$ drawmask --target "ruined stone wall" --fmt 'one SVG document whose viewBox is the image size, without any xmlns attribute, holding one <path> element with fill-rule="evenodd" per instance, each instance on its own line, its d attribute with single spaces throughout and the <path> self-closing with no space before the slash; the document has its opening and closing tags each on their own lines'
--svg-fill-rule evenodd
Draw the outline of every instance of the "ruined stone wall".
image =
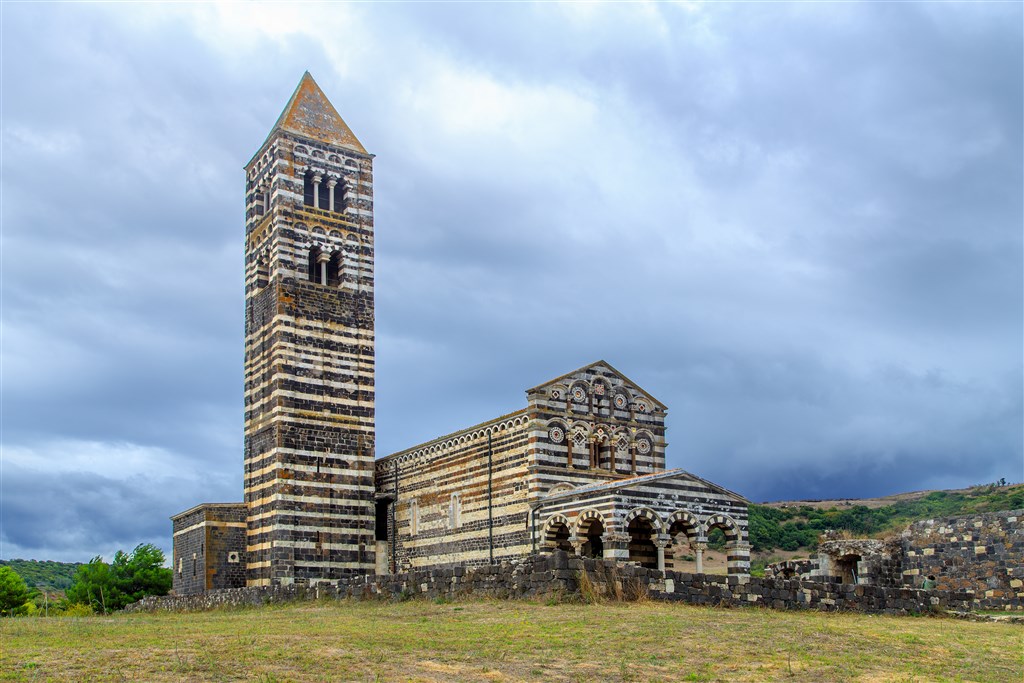
<svg viewBox="0 0 1024 683">
<path fill-rule="evenodd" d="M 248 582 L 253 585 L 330 580 L 355 572 L 374 570 L 374 391 L 373 202 L 372 157 L 364 152 L 276 129 L 247 166 L 245 402 L 244 497 L 250 509 L 247 550 Z M 310 173 L 333 185 L 339 199 L 322 209 L 307 205 L 304 188 Z"/>
<path fill-rule="evenodd" d="M 902 555 L 902 576 L 905 583 L 919 587 L 928 575 L 936 576 L 937 588 L 944 590 L 973 590 L 984 607 L 998 609 L 1024 609 L 1024 510 L 1011 511 L 960 517 L 925 520 L 913 524 L 901 535 Z"/>
<path fill-rule="evenodd" d="M 148 598 L 128 607 L 126 611 L 175 610 L 203 610 L 217 607 L 255 605 L 306 599 L 442 597 L 490 597 L 509 598 L 554 597 L 570 599 L 581 594 L 581 578 L 586 575 L 586 594 L 627 599 L 640 597 L 702 605 L 739 606 L 760 606 L 778 609 L 806 609 L 895 614 L 922 614 L 936 609 L 969 610 L 973 605 L 971 593 L 860 586 L 830 582 L 754 579 L 744 582 L 732 577 L 664 572 L 606 560 L 583 559 L 560 552 L 531 556 L 521 561 L 474 567 L 449 567 L 384 576 L 349 577 L 335 584 L 319 584 L 314 587 L 292 586 L 256 587 L 212 592 L 204 595 Z"/>
<path fill-rule="evenodd" d="M 528 418 L 524 410 L 380 459 L 376 464 L 376 485 L 379 495 L 390 500 L 388 537 L 389 567 L 397 571 L 455 564 L 472 565 L 487 564 L 493 558 L 498 560 L 522 557 L 529 552 L 527 481 Z"/>
</svg>

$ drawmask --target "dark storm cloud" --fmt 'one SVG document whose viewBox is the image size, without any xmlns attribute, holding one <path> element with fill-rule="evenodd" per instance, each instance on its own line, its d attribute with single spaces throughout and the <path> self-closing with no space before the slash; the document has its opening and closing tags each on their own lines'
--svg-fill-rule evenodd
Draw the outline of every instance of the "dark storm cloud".
<svg viewBox="0 0 1024 683">
<path fill-rule="evenodd" d="M 863 495 L 1021 478 L 1022 9 L 1011 4 L 767 5 L 328 5 L 312 25 L 297 11 L 274 5 L 173 6 L 17 5 L 3 8 L 3 555 L 83 559 L 149 539 L 169 548 L 168 515 L 199 503 L 241 497 L 242 166 L 263 139 L 302 72 L 308 68 L 376 159 L 378 456 L 522 406 L 524 389 L 598 358 L 606 359 L 669 405 L 669 461 L 756 499 Z"/>
</svg>

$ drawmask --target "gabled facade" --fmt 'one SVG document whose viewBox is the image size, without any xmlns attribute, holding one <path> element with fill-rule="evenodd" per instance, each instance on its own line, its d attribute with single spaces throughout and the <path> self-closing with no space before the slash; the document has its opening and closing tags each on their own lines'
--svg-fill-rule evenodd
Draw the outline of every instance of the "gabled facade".
<svg viewBox="0 0 1024 683">
<path fill-rule="evenodd" d="M 680 470 L 665 471 L 665 406 L 603 360 L 528 390 L 525 409 L 375 461 L 375 393 L 373 159 L 307 72 L 263 143 L 245 168 L 245 344 L 244 503 L 204 504 L 174 516 L 174 590 L 182 594 L 247 585 L 313 584 L 352 575 L 455 564 L 479 564 L 517 558 L 536 550 L 563 547 L 584 554 L 639 561 L 650 566 L 667 566 L 674 554 L 699 552 L 710 528 L 721 527 L 729 540 L 732 573 L 746 572 L 746 500 Z"/>
</svg>

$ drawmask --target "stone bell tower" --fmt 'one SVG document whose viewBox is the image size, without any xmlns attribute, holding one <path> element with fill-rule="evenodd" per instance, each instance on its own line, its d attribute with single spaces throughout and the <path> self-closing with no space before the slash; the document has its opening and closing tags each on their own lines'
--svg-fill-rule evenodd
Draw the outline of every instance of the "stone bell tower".
<svg viewBox="0 0 1024 683">
<path fill-rule="evenodd" d="M 246 585 L 309 584 L 374 568 L 374 383 L 374 252 L 372 155 L 367 152 L 307 71 L 262 146 L 246 166 L 245 235 L 245 393 L 244 497 L 246 508 Z"/>
</svg>

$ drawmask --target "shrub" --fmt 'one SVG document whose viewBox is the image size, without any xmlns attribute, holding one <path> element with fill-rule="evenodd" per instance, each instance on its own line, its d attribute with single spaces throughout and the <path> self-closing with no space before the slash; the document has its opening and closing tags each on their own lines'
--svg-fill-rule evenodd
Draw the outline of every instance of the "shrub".
<svg viewBox="0 0 1024 683">
<path fill-rule="evenodd" d="M 24 581 L 14 570 L 6 566 L 0 566 L 0 614 L 14 614 L 24 612 L 24 607 L 30 600 L 33 594 Z"/>
<path fill-rule="evenodd" d="M 172 570 L 163 567 L 164 556 L 161 550 L 152 544 L 139 544 L 130 555 L 118 550 L 112 563 L 108 564 L 97 556 L 88 563 L 78 567 L 72 584 L 66 592 L 67 602 L 89 605 L 94 611 L 108 612 L 118 610 L 149 595 L 166 595 L 170 590 L 172 583 Z"/>
</svg>

